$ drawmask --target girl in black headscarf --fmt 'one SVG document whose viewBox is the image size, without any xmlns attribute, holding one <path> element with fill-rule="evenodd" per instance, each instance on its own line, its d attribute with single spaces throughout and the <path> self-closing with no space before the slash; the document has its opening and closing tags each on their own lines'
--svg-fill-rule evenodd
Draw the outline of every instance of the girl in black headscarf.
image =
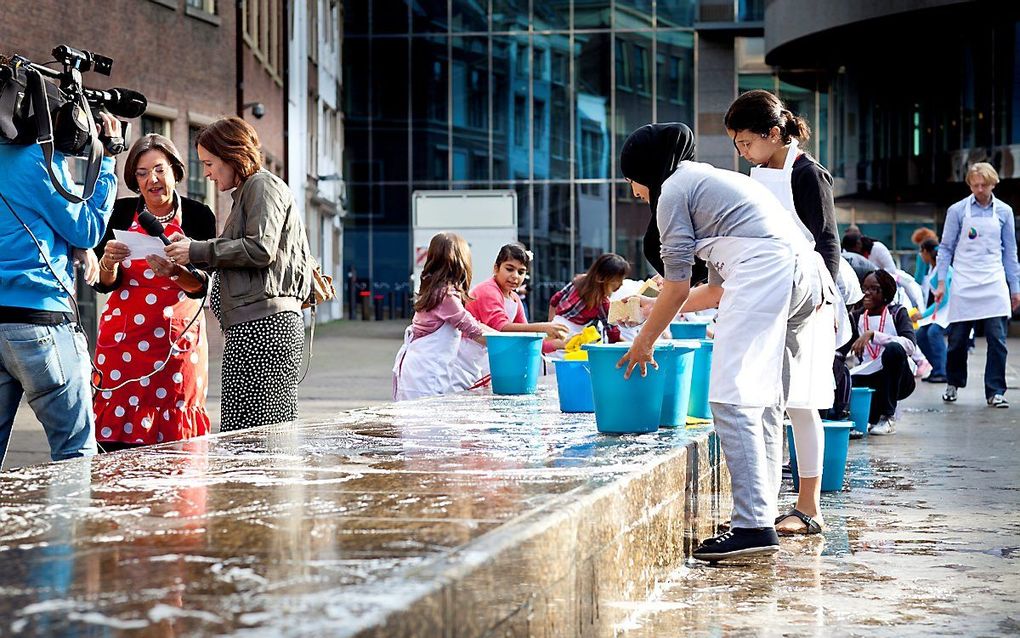
<svg viewBox="0 0 1020 638">
<path fill-rule="evenodd" d="M 695 145 L 693 132 L 684 123 L 646 124 L 633 133 L 625 143 L 621 152 L 621 171 L 632 181 L 647 186 L 649 190 L 648 202 L 651 210 L 651 215 L 644 239 L 644 254 L 647 260 L 660 275 L 664 274 L 664 264 L 660 253 L 661 243 L 656 217 L 657 205 L 663 182 L 671 175 L 681 161 L 694 159 Z M 692 280 L 695 284 L 705 280 L 707 272 L 703 261 L 696 258 Z"/>
<path fill-rule="evenodd" d="M 779 541 L 774 527 L 781 474 L 783 402 L 789 391 L 792 358 L 800 352 L 798 334 L 814 311 L 807 272 L 815 267 L 813 247 L 790 214 L 763 185 L 742 174 L 693 161 L 694 140 L 690 129 L 682 124 L 646 125 L 634 132 L 622 147 L 621 168 L 636 196 L 653 207 L 653 229 L 661 232 L 660 265 L 665 280 L 651 313 L 629 351 L 619 362 L 627 378 L 636 366 L 645 375 L 647 364 L 656 365 L 652 356 L 654 342 L 681 308 L 687 311 L 718 307 L 709 396 L 716 429 L 731 476 L 733 500 L 730 531 L 706 541 L 692 553 L 695 558 L 712 561 L 751 554 L 776 552 Z M 691 289 L 690 282 L 695 253 L 707 261 L 708 285 Z"/>
</svg>

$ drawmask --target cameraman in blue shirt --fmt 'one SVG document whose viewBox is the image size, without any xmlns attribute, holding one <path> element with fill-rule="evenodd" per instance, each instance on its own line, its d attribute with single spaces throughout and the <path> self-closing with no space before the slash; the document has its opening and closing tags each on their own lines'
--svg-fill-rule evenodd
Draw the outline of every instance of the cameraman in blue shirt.
<svg viewBox="0 0 1020 638">
<path fill-rule="evenodd" d="M 51 184 L 41 146 L 37 144 L 25 145 L 0 144 L 0 249 L 0 463 L 6 453 L 15 415 L 23 393 L 46 432 L 53 461 L 96 454 L 90 383 L 91 364 L 85 335 L 77 329 L 71 298 L 74 284 L 74 249 L 94 247 L 103 237 L 116 195 L 115 159 L 105 151 L 93 196 L 83 203 L 68 202 Z M 53 172 L 68 192 L 74 184 L 63 153 L 54 152 Z M 102 112 L 104 136 L 120 138 L 120 121 Z"/>
</svg>

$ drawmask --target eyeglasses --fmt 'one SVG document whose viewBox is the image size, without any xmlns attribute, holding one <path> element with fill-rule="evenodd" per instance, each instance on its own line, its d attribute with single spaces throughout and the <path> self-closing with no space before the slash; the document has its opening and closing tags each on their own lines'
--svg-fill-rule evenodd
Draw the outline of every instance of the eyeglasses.
<svg viewBox="0 0 1020 638">
<path fill-rule="evenodd" d="M 881 286 L 876 285 L 874 286 L 862 286 L 862 292 L 867 293 L 877 293 L 881 294 L 883 292 Z"/>
<path fill-rule="evenodd" d="M 168 166 L 164 164 L 157 164 L 152 170 L 158 177 L 163 178 L 168 171 L 170 170 Z M 135 176 L 137 180 L 144 180 L 148 178 L 150 171 L 145 169 L 139 169 L 135 171 Z"/>
<path fill-rule="evenodd" d="M 737 141 L 734 137 L 733 142 L 734 148 L 739 152 L 746 152 L 754 141 L 753 139 L 747 140 Z M 764 134 L 757 134 L 760 138 L 764 139 L 768 136 Z"/>
</svg>

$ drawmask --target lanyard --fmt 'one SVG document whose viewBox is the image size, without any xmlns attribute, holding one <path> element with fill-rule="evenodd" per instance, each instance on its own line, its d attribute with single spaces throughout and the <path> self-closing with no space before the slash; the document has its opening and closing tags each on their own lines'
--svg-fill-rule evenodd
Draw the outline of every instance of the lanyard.
<svg viewBox="0 0 1020 638">
<path fill-rule="evenodd" d="M 879 354 L 883 347 L 879 345 L 874 345 L 870 342 L 865 344 L 872 359 L 878 359 Z M 888 312 L 888 306 L 885 306 L 881 315 L 878 328 L 878 332 L 884 332 L 884 328 Z M 870 330 L 869 321 L 867 311 L 864 314 L 864 325 L 865 331 Z"/>
</svg>

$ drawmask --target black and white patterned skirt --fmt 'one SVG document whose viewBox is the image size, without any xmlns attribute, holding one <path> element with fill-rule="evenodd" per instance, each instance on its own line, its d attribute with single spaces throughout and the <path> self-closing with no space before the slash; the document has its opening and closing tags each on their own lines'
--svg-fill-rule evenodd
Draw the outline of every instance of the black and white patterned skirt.
<svg viewBox="0 0 1020 638">
<path fill-rule="evenodd" d="M 297 389 L 304 346 L 304 326 L 300 314 L 288 311 L 233 326 L 223 331 L 225 339 L 222 366 L 220 431 L 228 431 L 294 420 L 298 415 Z M 219 281 L 214 279 L 210 294 L 210 305 L 215 315 L 220 319 Z"/>
</svg>

